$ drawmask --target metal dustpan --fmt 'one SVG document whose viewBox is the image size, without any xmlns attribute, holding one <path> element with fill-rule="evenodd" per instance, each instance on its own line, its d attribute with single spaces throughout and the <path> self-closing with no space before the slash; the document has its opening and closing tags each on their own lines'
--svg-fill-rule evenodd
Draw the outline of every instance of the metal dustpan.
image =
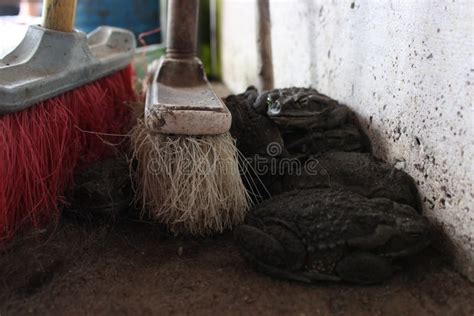
<svg viewBox="0 0 474 316">
<path fill-rule="evenodd" d="M 19 45 L 10 53 L 0 60 L 0 115 L 20 111 L 37 103 L 101 78 L 124 68 L 131 62 L 136 44 L 134 36 L 130 31 L 113 27 L 100 27 L 87 35 L 78 31 L 66 32 L 58 31 L 38 26 L 30 26 L 25 36 Z"/>
<path fill-rule="evenodd" d="M 211 88 L 204 71 L 202 63 L 196 56 L 198 10 L 199 0 L 170 0 L 168 8 L 167 46 L 166 53 L 161 59 L 151 84 L 147 92 L 145 111 L 145 124 L 152 130 L 160 133 L 169 134 L 196 135 L 211 135 L 222 134 L 230 130 L 231 120 L 231 114 L 224 104 Z"/>
</svg>

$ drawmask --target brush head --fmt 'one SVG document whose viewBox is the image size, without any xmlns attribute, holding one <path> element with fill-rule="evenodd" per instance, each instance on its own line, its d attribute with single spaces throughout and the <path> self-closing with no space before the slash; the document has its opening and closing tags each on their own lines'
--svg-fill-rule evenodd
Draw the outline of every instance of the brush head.
<svg viewBox="0 0 474 316">
<path fill-rule="evenodd" d="M 21 43 L 10 53 L 0 60 L 0 115 L 23 110 L 38 103 L 97 80 L 127 67 L 133 57 L 136 44 L 134 36 L 130 31 L 113 27 L 100 27 L 88 34 L 76 31 L 72 32 L 62 32 L 46 29 L 39 26 L 31 25 Z"/>
<path fill-rule="evenodd" d="M 174 234 L 207 235 L 220 232 L 241 222 L 249 207 L 249 197 L 240 176 L 238 162 L 238 153 L 234 140 L 229 133 L 231 122 L 231 114 L 219 97 L 214 93 L 205 75 L 202 64 L 193 54 L 178 53 L 169 49 L 166 55 L 160 60 L 152 82 L 147 91 L 144 119 L 139 119 L 132 133 L 132 142 L 137 168 L 137 197 L 146 215 L 166 225 Z"/>
<path fill-rule="evenodd" d="M 240 176 L 238 162 L 238 152 L 235 146 L 235 140 L 227 133 L 216 135 L 196 136 L 170 135 L 151 132 L 142 120 L 138 121 L 132 132 L 132 141 L 137 175 L 136 179 L 137 201 L 143 208 L 142 214 L 167 225 L 170 231 L 176 234 L 193 235 L 208 235 L 221 232 L 236 225 L 240 224 L 249 208 L 250 199 Z"/>
<path fill-rule="evenodd" d="M 149 129 L 159 133 L 185 135 L 216 135 L 228 132 L 231 124 L 231 114 L 222 101 L 213 91 L 205 75 L 202 64 L 197 57 L 189 57 L 175 56 L 169 54 L 161 59 L 147 94 L 145 110 L 145 123 Z"/>
<path fill-rule="evenodd" d="M 135 99 L 132 82 L 133 71 L 131 66 L 123 70 L 84 86 L 48 100 L 41 102 L 26 110 L 1 116 L 0 123 L 0 249 L 17 233 L 46 227 L 58 222 L 62 208 L 67 204 L 64 194 L 72 188 L 74 171 L 81 167 L 115 154 L 126 142 L 131 123 L 131 108 L 125 104 Z"/>
</svg>

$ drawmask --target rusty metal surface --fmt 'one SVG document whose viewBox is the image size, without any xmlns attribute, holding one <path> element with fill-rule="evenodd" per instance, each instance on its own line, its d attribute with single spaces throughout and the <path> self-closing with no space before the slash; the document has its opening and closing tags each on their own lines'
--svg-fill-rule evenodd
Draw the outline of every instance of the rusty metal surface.
<svg viewBox="0 0 474 316">
<path fill-rule="evenodd" d="M 167 48 L 167 52 L 172 55 L 176 54 L 181 55 L 195 55 L 197 47 L 197 30 L 198 14 L 199 0 L 171 0 L 169 3 L 168 14 L 169 18 L 168 25 Z"/>
<path fill-rule="evenodd" d="M 170 86 L 158 84 L 158 89 L 160 89 L 160 94 L 157 101 L 162 104 L 167 104 L 171 106 L 174 104 L 186 105 L 189 109 L 200 110 L 215 109 L 220 112 L 222 109 L 220 105 L 217 101 L 219 101 L 215 93 L 206 85 L 200 85 L 193 87 L 189 87 L 177 88 Z M 178 109 L 187 109 L 183 106 L 179 106 Z"/>
</svg>

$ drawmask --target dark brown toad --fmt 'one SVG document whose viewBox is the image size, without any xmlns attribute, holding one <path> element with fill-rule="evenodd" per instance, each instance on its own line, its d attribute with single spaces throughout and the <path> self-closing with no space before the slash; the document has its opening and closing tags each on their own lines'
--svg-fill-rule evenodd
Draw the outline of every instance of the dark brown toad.
<svg viewBox="0 0 474 316">
<path fill-rule="evenodd" d="M 344 281 L 363 284 L 379 283 L 390 277 L 394 271 L 393 260 L 410 256 L 423 250 L 430 242 L 430 227 L 428 221 L 409 206 L 397 203 L 385 198 L 369 199 L 349 191 L 326 189 L 310 189 L 284 193 L 264 202 L 253 209 L 246 217 L 245 223 L 235 230 L 235 238 L 243 256 L 261 271 L 275 277 L 311 283 L 322 281 Z"/>
</svg>

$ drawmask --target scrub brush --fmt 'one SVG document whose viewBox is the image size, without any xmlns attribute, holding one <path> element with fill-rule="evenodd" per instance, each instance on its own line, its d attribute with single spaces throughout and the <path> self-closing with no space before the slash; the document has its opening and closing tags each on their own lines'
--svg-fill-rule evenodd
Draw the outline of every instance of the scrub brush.
<svg viewBox="0 0 474 316">
<path fill-rule="evenodd" d="M 220 232 L 241 222 L 249 206 L 249 197 L 239 174 L 238 155 L 234 140 L 230 135 L 231 113 L 213 91 L 205 75 L 201 61 L 196 56 L 198 7 L 200 3 L 196 0 L 170 0 L 168 7 L 167 47 L 166 54 L 162 58 L 147 92 L 144 117 L 138 121 L 132 133 L 132 141 L 135 159 L 137 163 L 137 199 L 142 205 L 144 213 L 168 226 L 169 230 L 177 234 L 206 235 Z"/>
<path fill-rule="evenodd" d="M 44 0 L 42 26 L 32 25 L 19 45 L 10 53 L 0 60 L 0 246 L 13 237 L 16 232 L 41 227 L 56 222 L 59 217 L 61 204 L 66 203 L 63 193 L 72 183 L 72 176 L 76 167 L 101 159 L 113 152 L 113 148 L 105 142 L 118 142 L 116 135 L 127 134 L 131 121 L 131 110 L 125 103 L 135 99 L 132 83 L 132 71 L 129 65 L 134 54 L 135 40 L 132 32 L 112 27 L 101 27 L 87 35 L 73 30 L 76 0 Z"/>
</svg>

